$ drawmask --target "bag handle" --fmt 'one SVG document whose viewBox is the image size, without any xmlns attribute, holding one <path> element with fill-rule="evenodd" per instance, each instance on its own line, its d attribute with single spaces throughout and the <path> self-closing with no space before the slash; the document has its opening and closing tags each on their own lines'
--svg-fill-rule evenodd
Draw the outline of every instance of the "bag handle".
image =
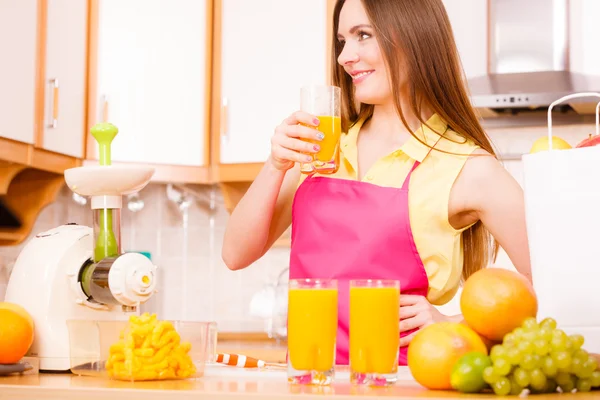
<svg viewBox="0 0 600 400">
<path fill-rule="evenodd" d="M 548 111 L 548 129 L 549 151 L 553 150 L 552 135 L 552 109 L 555 105 L 559 104 L 564 101 L 574 98 L 587 97 L 595 97 L 600 98 L 600 93 L 594 92 L 584 92 L 580 93 L 576 93 L 565 96 L 555 101 L 549 106 Z M 596 107 L 596 135 L 600 135 L 600 101 Z"/>
</svg>

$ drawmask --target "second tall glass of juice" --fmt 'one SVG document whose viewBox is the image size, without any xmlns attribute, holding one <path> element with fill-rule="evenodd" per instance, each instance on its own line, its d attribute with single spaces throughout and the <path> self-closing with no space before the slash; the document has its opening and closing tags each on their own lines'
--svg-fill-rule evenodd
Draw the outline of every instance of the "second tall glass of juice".
<svg viewBox="0 0 600 400">
<path fill-rule="evenodd" d="M 341 91 L 339 87 L 323 85 L 310 85 L 301 88 L 301 110 L 315 116 L 319 119 L 319 125 L 315 128 L 324 134 L 324 139 L 320 141 L 314 140 L 309 140 L 310 142 L 320 146 L 320 150 L 316 153 L 311 153 L 313 159 L 311 163 L 301 163 L 301 172 L 308 174 L 314 173 L 329 174 L 335 173 L 338 170 L 340 161 L 340 149 L 339 149 L 341 133 L 341 112 L 340 97 Z"/>
<path fill-rule="evenodd" d="M 397 379 L 399 348 L 399 307 L 400 285 L 398 280 L 351 280 L 350 285 L 350 326 L 349 333 L 351 382 L 355 384 L 364 384 L 378 386 L 386 386 L 394 383 Z"/>
<path fill-rule="evenodd" d="M 334 375 L 338 310 L 338 292 L 336 280 L 320 279 L 298 279 L 289 281 L 288 310 L 288 379 L 289 383 L 304 384 L 327 385 L 332 382 Z"/>
</svg>

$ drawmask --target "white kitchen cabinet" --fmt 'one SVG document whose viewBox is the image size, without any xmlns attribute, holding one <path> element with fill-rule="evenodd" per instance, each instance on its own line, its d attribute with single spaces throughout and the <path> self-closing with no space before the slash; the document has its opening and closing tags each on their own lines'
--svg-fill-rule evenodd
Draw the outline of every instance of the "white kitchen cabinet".
<svg viewBox="0 0 600 400">
<path fill-rule="evenodd" d="M 209 88 L 207 84 L 207 24 L 209 17 L 206 0 L 95 0 L 97 9 L 97 57 L 95 90 L 90 93 L 96 106 L 92 113 L 90 122 L 108 121 L 116 125 L 120 130 L 112 145 L 112 157 L 113 161 L 193 166 L 204 165 L 205 142 L 208 113 L 207 95 Z M 98 157 L 96 150 L 87 157 Z"/>
<path fill-rule="evenodd" d="M 0 74 L 3 78 L 0 94 L 0 136 L 29 144 L 34 144 L 46 150 L 75 157 L 82 157 L 83 151 L 86 85 L 87 29 L 87 0 L 0 0 L 0 51 L 4 59 L 0 66 Z M 43 87 L 36 87 L 42 73 Z M 36 141 L 37 131 L 42 134 Z"/>
<path fill-rule="evenodd" d="M 570 0 L 570 30 L 569 34 L 570 42 L 570 69 L 575 72 L 584 73 L 582 74 L 600 76 L 600 53 L 598 50 L 598 37 L 600 37 L 600 24 L 598 24 L 598 17 L 600 14 L 600 1 L 596 0 Z"/>
<path fill-rule="evenodd" d="M 488 27 L 487 4 L 487 0 L 443 0 L 452 28 L 459 53 L 466 76 L 470 78 L 487 74 L 487 50 L 488 52 L 487 33 Z"/>
<path fill-rule="evenodd" d="M 264 162 L 270 153 L 270 140 L 275 128 L 285 118 L 300 107 L 300 87 L 306 84 L 326 84 L 327 51 L 330 44 L 326 42 L 327 12 L 327 2 L 323 0 L 221 0 L 221 31 L 217 33 L 221 43 L 220 98 L 214 101 L 221 101 L 220 136 L 220 163 L 225 164 Z"/>
<path fill-rule="evenodd" d="M 36 75 L 38 64 L 37 40 L 38 16 L 38 0 L 0 0 L 0 53 L 2 57 L 0 64 L 1 87 L 0 94 L 0 137 L 6 138 L 30 144 L 34 144 L 35 136 L 36 102 Z"/>
<path fill-rule="evenodd" d="M 82 158 L 85 127 L 86 88 L 88 5 L 88 0 L 47 0 L 47 21 L 45 77 L 43 135 L 42 148 L 59 153 Z"/>
</svg>

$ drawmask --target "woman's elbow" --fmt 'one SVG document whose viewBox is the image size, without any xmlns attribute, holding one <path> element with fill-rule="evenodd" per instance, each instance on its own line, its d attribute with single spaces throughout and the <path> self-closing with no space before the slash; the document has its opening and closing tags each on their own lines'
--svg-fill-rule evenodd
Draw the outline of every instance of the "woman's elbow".
<svg viewBox="0 0 600 400">
<path fill-rule="evenodd" d="M 221 252 L 221 257 L 227 268 L 233 271 L 244 269 L 262 257 L 264 253 L 261 249 L 254 245 L 246 243 L 240 243 L 239 239 L 229 238 L 225 235 Z"/>
<path fill-rule="evenodd" d="M 221 256 L 224 263 L 227 267 L 228 269 L 234 271 L 242 269 L 244 267 L 241 263 L 239 257 L 236 256 L 235 251 L 228 250 L 225 246 L 224 246 L 221 253 Z"/>
<path fill-rule="evenodd" d="M 222 259 L 225 264 L 229 270 L 234 271 L 240 270 L 245 268 L 249 266 L 252 262 L 238 247 L 234 246 L 228 246 L 224 244 L 221 254 Z"/>
</svg>

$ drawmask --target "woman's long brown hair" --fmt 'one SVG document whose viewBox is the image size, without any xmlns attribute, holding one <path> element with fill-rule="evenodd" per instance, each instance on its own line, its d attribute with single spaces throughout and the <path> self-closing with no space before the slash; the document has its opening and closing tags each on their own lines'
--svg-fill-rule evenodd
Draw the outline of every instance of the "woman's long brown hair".
<svg viewBox="0 0 600 400">
<path fill-rule="evenodd" d="M 404 74 L 408 87 L 410 111 L 424 124 L 421 114 L 421 105 L 425 104 L 445 121 L 451 129 L 495 156 L 492 145 L 481 125 L 469 99 L 461 64 L 451 26 L 442 0 L 361 0 L 372 26 L 386 62 L 396 109 L 404 125 L 411 132 L 401 107 L 400 75 Z M 371 118 L 374 105 L 362 104 L 357 107 L 351 78 L 337 60 L 344 47 L 337 39 L 339 16 L 345 0 L 337 0 L 334 10 L 333 21 L 332 83 L 342 89 L 342 127 L 344 131 L 359 120 Z M 463 276 L 465 280 L 476 271 L 483 268 L 497 256 L 498 244 L 494 243 L 490 234 L 479 220 L 475 225 L 464 231 L 462 237 L 464 253 Z M 416 139 L 422 142 L 413 132 Z"/>
</svg>

